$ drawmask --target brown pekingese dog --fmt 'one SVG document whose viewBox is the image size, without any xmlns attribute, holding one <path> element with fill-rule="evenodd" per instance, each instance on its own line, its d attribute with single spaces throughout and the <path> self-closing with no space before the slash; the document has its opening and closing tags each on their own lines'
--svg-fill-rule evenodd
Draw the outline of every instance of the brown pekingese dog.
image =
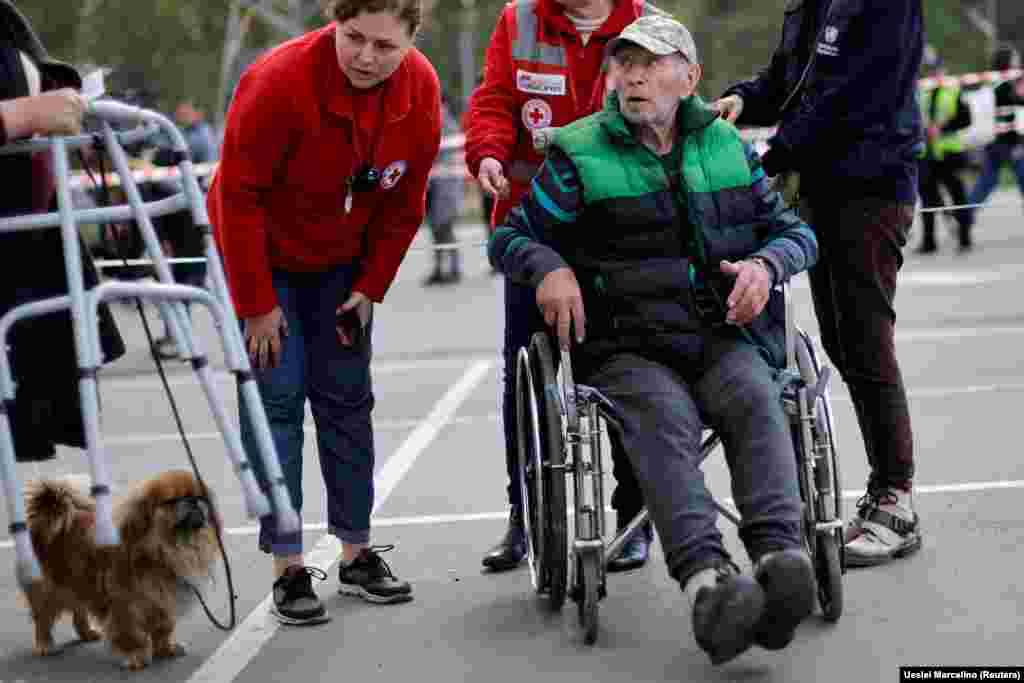
<svg viewBox="0 0 1024 683">
<path fill-rule="evenodd" d="M 74 628 L 82 640 L 96 640 L 105 636 L 128 670 L 144 669 L 155 658 L 183 655 L 185 649 L 173 639 L 178 611 L 194 602 L 194 587 L 209 580 L 218 552 L 216 528 L 219 524 L 209 492 L 205 496 L 193 474 L 177 469 L 145 481 L 114 505 L 114 522 L 120 533 L 122 544 L 112 547 L 96 547 L 94 540 L 95 509 L 93 500 L 67 482 L 46 480 L 30 483 L 26 488 L 27 521 L 43 575 L 26 593 L 35 627 L 34 654 L 46 655 L 55 651 L 51 629 L 64 612 L 72 615 Z"/>
</svg>

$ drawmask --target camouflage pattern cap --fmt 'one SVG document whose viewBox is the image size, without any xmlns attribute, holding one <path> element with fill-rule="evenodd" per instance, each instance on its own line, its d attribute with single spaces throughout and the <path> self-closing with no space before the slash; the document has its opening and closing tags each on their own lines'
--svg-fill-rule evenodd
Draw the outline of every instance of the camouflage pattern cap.
<svg viewBox="0 0 1024 683">
<path fill-rule="evenodd" d="M 658 56 L 680 53 L 692 64 L 698 64 L 697 48 L 691 34 L 685 26 L 671 17 L 658 14 L 648 14 L 633 21 L 608 46 L 609 54 L 613 54 L 625 43 L 634 43 Z"/>
</svg>

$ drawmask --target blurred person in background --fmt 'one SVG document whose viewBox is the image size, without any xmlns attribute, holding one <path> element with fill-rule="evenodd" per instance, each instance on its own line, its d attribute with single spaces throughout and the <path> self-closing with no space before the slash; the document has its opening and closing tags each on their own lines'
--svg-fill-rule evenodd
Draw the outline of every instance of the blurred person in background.
<svg viewBox="0 0 1024 683">
<path fill-rule="evenodd" d="M 985 147 L 983 169 L 968 197 L 968 204 L 979 205 L 985 203 L 999 182 L 999 177 L 1004 167 L 1009 166 L 1014 173 L 1020 193 L 1024 197 L 1024 142 L 1017 128 L 1017 114 L 1014 108 L 1024 106 L 1024 78 L 1018 76 L 998 81 L 995 87 L 996 122 L 997 132 L 994 141 Z M 991 69 L 1002 72 L 1021 68 L 1021 57 L 1019 51 L 1012 44 L 1003 44 L 994 52 Z"/>
<path fill-rule="evenodd" d="M 496 199 L 490 222 L 493 227 L 503 223 L 509 210 L 520 202 L 544 158 L 544 129 L 558 128 L 601 109 L 606 91 L 606 47 L 633 19 L 661 11 L 643 0 L 522 0 L 505 5 L 487 49 L 483 83 L 474 91 L 467 110 L 465 157 L 469 172 L 478 179 L 482 191 Z M 526 549 L 515 430 L 514 401 L 515 357 L 520 347 L 528 346 L 533 333 L 546 329 L 536 305 L 533 288 L 505 278 L 504 376 L 502 406 L 510 515 L 507 529 L 501 540 L 485 554 L 482 565 L 497 572 L 517 567 L 525 557 Z M 643 507 L 642 493 L 627 460 L 613 443 L 614 472 L 619 485 L 611 498 L 620 529 Z M 646 562 L 653 533 L 650 523 L 642 526 L 608 567 L 612 571 L 636 568 Z"/>
<path fill-rule="evenodd" d="M 193 223 L 190 211 L 187 209 L 153 219 L 166 255 L 170 258 L 201 258 L 205 256 L 203 236 Z M 195 165 L 208 164 L 217 160 L 217 149 L 212 129 L 206 121 L 203 112 L 195 107 L 191 100 L 183 100 L 176 108 L 174 118 L 182 133 L 189 150 L 191 160 Z M 199 287 L 205 286 L 207 267 L 205 262 L 172 263 L 172 274 L 176 282 Z M 156 200 L 172 196 L 182 191 L 180 179 L 175 177 L 147 184 L 143 187 L 148 200 Z M 178 358 L 179 352 L 166 327 L 164 333 L 154 344 L 154 352 L 163 359 Z M 158 150 L 153 162 L 159 166 L 171 166 L 177 163 L 169 144 Z M 209 175 L 200 176 L 200 183 L 203 187 Z M 185 303 L 186 310 L 190 312 L 190 305 Z"/>
<path fill-rule="evenodd" d="M 439 152 L 428 186 L 427 195 L 427 220 L 432 234 L 434 246 L 434 268 L 424 281 L 425 286 L 441 285 L 458 283 L 462 278 L 459 249 L 454 246 L 455 240 L 454 227 L 460 214 L 464 193 L 465 180 L 461 174 L 454 173 L 452 163 L 459 153 L 455 147 L 446 147 Z M 462 133 L 459 124 L 452 112 L 446 94 L 442 91 L 441 107 L 442 139 L 452 138 Z M 449 246 L 443 250 L 436 247 Z"/>
<path fill-rule="evenodd" d="M 922 66 L 926 77 L 936 79 L 936 87 L 921 90 L 919 95 L 922 118 L 927 138 L 919 163 L 919 188 L 923 209 L 940 208 L 946 206 L 940 190 L 945 186 L 953 205 L 962 206 L 968 202 L 960 174 L 966 168 L 965 145 L 961 133 L 971 125 L 971 113 L 969 105 L 964 100 L 959 82 L 943 80 L 946 74 L 941 57 L 930 44 L 925 50 Z M 937 212 L 926 211 L 921 214 L 923 230 L 921 242 L 915 251 L 920 254 L 931 254 L 938 251 L 935 229 Z M 964 252 L 971 249 L 971 212 L 966 209 L 952 211 L 958 226 L 959 251 Z"/>
</svg>

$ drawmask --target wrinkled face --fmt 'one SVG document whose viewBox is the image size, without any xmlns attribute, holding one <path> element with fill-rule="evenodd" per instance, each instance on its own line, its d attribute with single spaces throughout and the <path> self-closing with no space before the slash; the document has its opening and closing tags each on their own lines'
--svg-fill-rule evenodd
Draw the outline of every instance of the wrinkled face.
<svg viewBox="0 0 1024 683">
<path fill-rule="evenodd" d="M 611 76 L 619 95 L 621 112 L 628 121 L 636 125 L 664 125 L 671 121 L 681 100 L 693 94 L 702 73 L 700 66 L 691 64 L 680 54 L 658 56 L 637 45 L 625 45 L 616 51 L 611 62 L 612 68 Z"/>
<path fill-rule="evenodd" d="M 389 12 L 364 13 L 336 25 L 335 37 L 336 51 L 339 65 L 354 88 L 365 89 L 370 88 L 386 80 L 398 67 L 412 45 L 413 38 L 408 25 Z"/>
</svg>

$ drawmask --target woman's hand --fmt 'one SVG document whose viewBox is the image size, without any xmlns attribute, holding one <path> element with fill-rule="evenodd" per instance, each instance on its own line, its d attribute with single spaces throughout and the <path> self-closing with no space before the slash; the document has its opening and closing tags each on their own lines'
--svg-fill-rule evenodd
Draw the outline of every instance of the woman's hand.
<svg viewBox="0 0 1024 683">
<path fill-rule="evenodd" d="M 486 157 L 481 162 L 478 176 L 478 180 L 483 190 L 498 199 L 507 199 L 510 195 L 510 189 L 508 180 L 505 176 L 501 162 L 491 157 Z"/>
<path fill-rule="evenodd" d="M 350 311 L 355 310 L 362 328 L 365 328 L 370 319 L 372 310 L 372 303 L 366 295 L 360 292 L 354 291 L 345 302 L 336 310 L 336 316 L 339 318 L 344 314 Z M 345 346 L 350 346 L 354 344 L 356 340 L 342 325 L 335 325 L 340 343 Z"/>
<path fill-rule="evenodd" d="M 283 344 L 282 340 L 288 333 L 287 322 L 280 307 L 278 306 L 266 314 L 245 319 L 244 334 L 246 347 L 251 362 L 257 369 L 268 369 L 276 367 L 280 364 Z"/>
<path fill-rule="evenodd" d="M 70 88 L 63 88 L 37 95 L 17 98 L 0 102 L 0 118 L 2 118 L 8 139 L 18 139 L 36 134 L 47 135 L 73 135 L 80 132 L 85 105 L 85 101 L 78 92 Z"/>
</svg>

